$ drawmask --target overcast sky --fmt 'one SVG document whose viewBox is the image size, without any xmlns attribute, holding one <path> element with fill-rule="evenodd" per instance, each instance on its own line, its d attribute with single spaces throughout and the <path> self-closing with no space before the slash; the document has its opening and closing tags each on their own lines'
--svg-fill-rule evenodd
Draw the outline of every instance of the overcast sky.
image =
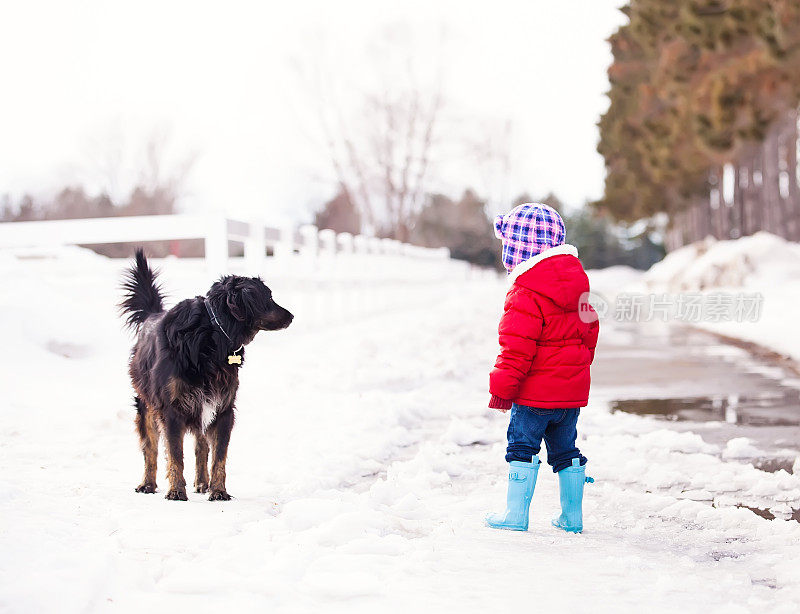
<svg viewBox="0 0 800 614">
<path fill-rule="evenodd" d="M 296 66 L 321 65 L 336 81 L 358 93 L 377 69 L 371 50 L 387 31 L 402 32 L 396 55 L 413 57 L 417 67 L 440 65 L 448 120 L 441 125 L 445 136 L 491 135 L 508 121 L 513 133 L 507 147 L 512 164 L 508 173 L 490 176 L 454 150 L 435 164 L 436 188 L 455 192 L 470 185 L 494 199 L 497 207 L 524 190 L 538 196 L 552 190 L 573 206 L 601 195 L 603 174 L 595 124 L 604 109 L 610 51 L 605 40 L 624 20 L 617 0 L 423 1 L 386 2 L 376 1 L 223 2 L 10 2 L 0 0 L 0 193 L 46 195 L 64 185 L 77 183 L 122 194 L 136 181 L 145 142 L 153 132 L 169 133 L 168 162 L 173 165 L 193 153 L 197 155 L 182 208 L 216 210 L 244 216 L 259 214 L 268 219 L 304 219 L 312 207 L 333 193 L 332 174 L 314 122 L 314 95 L 299 75 Z"/>
</svg>

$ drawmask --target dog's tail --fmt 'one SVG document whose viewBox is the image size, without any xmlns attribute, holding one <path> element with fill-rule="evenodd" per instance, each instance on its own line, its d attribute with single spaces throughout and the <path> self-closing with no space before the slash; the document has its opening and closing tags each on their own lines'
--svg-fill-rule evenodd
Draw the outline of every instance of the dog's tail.
<svg viewBox="0 0 800 614">
<path fill-rule="evenodd" d="M 123 301 L 119 305 L 121 314 L 126 317 L 126 325 L 138 331 L 142 323 L 151 315 L 163 311 L 163 298 L 160 285 L 156 283 L 156 274 L 150 267 L 142 249 L 138 248 L 135 254 L 135 264 L 127 271 L 123 280 L 122 288 L 125 294 Z"/>
</svg>

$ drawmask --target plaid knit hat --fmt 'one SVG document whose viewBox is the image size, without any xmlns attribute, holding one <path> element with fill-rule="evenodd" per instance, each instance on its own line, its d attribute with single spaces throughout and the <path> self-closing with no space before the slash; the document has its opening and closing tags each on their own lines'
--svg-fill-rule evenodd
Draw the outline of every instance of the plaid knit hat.
<svg viewBox="0 0 800 614">
<path fill-rule="evenodd" d="M 548 249 L 564 244 L 565 240 L 565 227 L 561 216 L 552 208 L 547 205 L 539 203 L 526 203 L 516 207 L 506 214 L 496 216 L 494 222 L 495 234 L 503 243 L 502 259 L 505 267 L 509 273 L 520 263 Z"/>
</svg>

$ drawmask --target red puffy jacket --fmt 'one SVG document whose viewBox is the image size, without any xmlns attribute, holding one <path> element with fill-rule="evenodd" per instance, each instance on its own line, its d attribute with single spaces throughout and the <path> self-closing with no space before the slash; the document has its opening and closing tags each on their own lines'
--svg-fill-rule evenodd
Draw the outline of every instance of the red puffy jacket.
<svg viewBox="0 0 800 614">
<path fill-rule="evenodd" d="M 593 360 L 599 331 L 597 316 L 582 296 L 589 291 L 589 282 L 573 246 L 563 245 L 548 250 L 518 265 L 510 274 L 511 287 L 507 294 L 499 330 L 501 352 L 490 375 L 491 407 L 506 409 L 513 403 L 542 408 L 578 408 L 587 405 L 590 385 L 590 366 Z M 584 318 L 579 317 L 579 309 L 583 310 Z"/>
</svg>

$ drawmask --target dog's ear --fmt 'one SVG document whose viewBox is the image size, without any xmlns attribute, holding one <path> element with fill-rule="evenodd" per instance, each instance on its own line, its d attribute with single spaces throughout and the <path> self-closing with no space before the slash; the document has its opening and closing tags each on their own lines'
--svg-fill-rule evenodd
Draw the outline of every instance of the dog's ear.
<svg viewBox="0 0 800 614">
<path fill-rule="evenodd" d="M 246 321 L 247 314 L 245 301 L 241 290 L 234 288 L 228 290 L 226 297 L 226 304 L 229 311 L 233 318 L 241 322 Z"/>
</svg>

